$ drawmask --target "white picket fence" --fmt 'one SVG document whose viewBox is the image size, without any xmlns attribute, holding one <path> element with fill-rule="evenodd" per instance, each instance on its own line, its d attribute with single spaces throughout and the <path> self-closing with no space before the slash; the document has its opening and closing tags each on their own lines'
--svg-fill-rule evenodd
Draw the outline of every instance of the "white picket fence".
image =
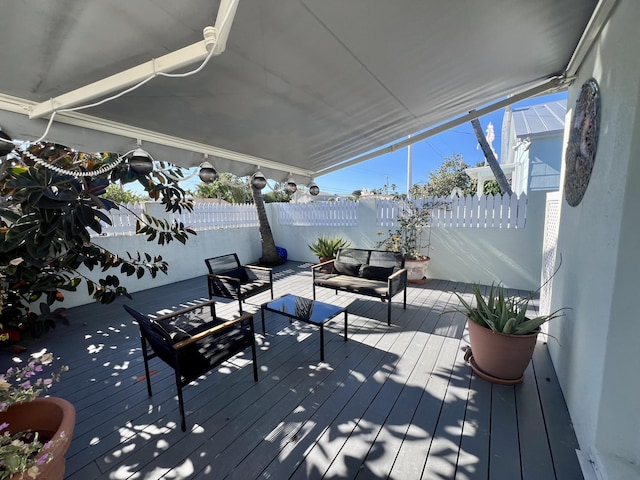
<svg viewBox="0 0 640 480">
<path fill-rule="evenodd" d="M 254 227 L 259 225 L 255 206 L 251 204 L 234 205 L 205 202 L 196 202 L 192 212 L 175 213 L 169 216 L 169 220 L 175 220 L 195 230 L 203 230 L 229 228 Z M 144 204 L 127 204 L 125 208 L 103 212 L 111 218 L 112 225 L 102 224 L 102 235 L 110 236 L 121 235 L 134 235 L 136 231 L 136 222 L 145 210 Z"/>
<path fill-rule="evenodd" d="M 523 229 L 526 224 L 527 202 L 527 194 L 522 194 L 518 196 L 514 194 L 510 196 L 504 195 L 492 195 L 457 197 L 450 199 L 443 198 L 435 199 L 435 203 L 441 203 L 447 207 L 435 208 L 432 213 L 432 227 L 445 228 Z"/>
<path fill-rule="evenodd" d="M 357 226 L 359 222 L 359 206 L 357 202 L 349 201 L 333 202 L 293 203 L 282 203 L 274 204 L 277 216 L 277 220 L 280 225 L 295 226 Z"/>
<path fill-rule="evenodd" d="M 229 228 L 242 228 L 259 226 L 258 218 L 256 209 L 253 204 L 221 204 L 205 202 L 196 202 L 192 212 L 185 211 L 180 214 L 174 214 L 174 219 L 195 230 L 203 230 Z"/>
<path fill-rule="evenodd" d="M 527 195 L 523 194 L 519 196 L 515 195 L 510 196 L 504 195 L 496 195 L 456 197 L 437 197 L 413 200 L 415 204 L 431 210 L 431 227 L 436 228 L 448 228 L 519 229 L 524 228 L 526 223 Z M 383 227 L 393 227 L 396 220 L 404 210 L 405 204 L 396 200 L 380 199 L 377 203 L 377 224 Z"/>
<path fill-rule="evenodd" d="M 104 213 L 111 218 L 112 225 L 109 225 L 102 222 L 102 235 L 114 236 L 117 235 L 135 235 L 137 216 L 140 216 L 144 210 L 144 205 L 140 204 L 126 204 L 117 210 L 113 209 Z"/>
<path fill-rule="evenodd" d="M 419 199 L 414 202 L 431 209 L 431 227 L 438 228 L 520 229 L 525 227 L 526 221 L 527 196 L 523 194 L 519 196 L 493 196 Z M 269 204 L 275 211 L 276 220 L 279 225 L 288 226 L 354 227 L 359 225 L 361 202 L 344 201 L 346 202 L 318 202 L 302 204 L 287 203 Z M 173 214 L 172 218 L 195 230 L 256 227 L 259 225 L 256 210 L 253 204 L 234 205 L 205 202 L 197 202 L 192 212 Z M 128 205 L 120 210 L 113 210 L 107 214 L 111 217 L 113 226 L 103 225 L 103 235 L 134 235 L 136 226 L 136 215 L 141 215 L 144 210 L 144 205 Z M 378 199 L 375 204 L 376 212 L 376 222 L 378 226 L 390 228 L 394 226 L 405 205 L 402 201 L 387 199 Z"/>
</svg>

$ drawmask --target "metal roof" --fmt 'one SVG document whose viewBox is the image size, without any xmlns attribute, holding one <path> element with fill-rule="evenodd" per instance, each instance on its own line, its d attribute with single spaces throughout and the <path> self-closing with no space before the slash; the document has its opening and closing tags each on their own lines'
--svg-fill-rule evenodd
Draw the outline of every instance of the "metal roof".
<svg viewBox="0 0 640 480">
<path fill-rule="evenodd" d="M 567 109 L 567 103 L 565 99 L 557 101 L 518 108 L 512 108 L 512 120 L 514 125 L 516 137 L 520 138 L 562 132 L 564 131 L 564 121 Z"/>
</svg>

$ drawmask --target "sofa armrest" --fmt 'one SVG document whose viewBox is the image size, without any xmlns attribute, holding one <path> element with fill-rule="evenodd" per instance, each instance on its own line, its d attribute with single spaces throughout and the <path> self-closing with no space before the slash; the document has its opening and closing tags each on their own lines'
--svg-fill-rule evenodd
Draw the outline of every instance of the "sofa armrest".
<svg viewBox="0 0 640 480">
<path fill-rule="evenodd" d="M 311 268 L 313 270 L 320 269 L 324 266 L 331 264 L 332 266 L 335 260 L 336 259 L 330 259 L 330 260 L 316 264 L 312 265 Z"/>
<path fill-rule="evenodd" d="M 407 282 L 407 270 L 403 268 L 392 274 L 388 279 L 388 288 L 390 296 L 392 296 L 406 288 Z"/>
<path fill-rule="evenodd" d="M 330 259 L 330 260 L 316 264 L 311 266 L 312 277 L 312 281 L 315 281 L 316 274 L 321 273 L 327 274 L 328 273 L 333 273 L 333 266 L 335 259 Z"/>
</svg>

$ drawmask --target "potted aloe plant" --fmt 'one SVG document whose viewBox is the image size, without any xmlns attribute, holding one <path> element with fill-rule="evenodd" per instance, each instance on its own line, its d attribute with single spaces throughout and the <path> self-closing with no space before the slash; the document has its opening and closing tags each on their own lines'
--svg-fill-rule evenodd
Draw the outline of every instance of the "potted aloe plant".
<svg viewBox="0 0 640 480">
<path fill-rule="evenodd" d="M 339 236 L 331 237 L 323 235 L 314 242 L 308 246 L 313 253 L 318 256 L 321 263 L 335 258 L 339 250 L 343 248 L 347 248 L 351 243 Z"/>
<path fill-rule="evenodd" d="M 563 315 L 562 308 L 549 314 L 530 318 L 527 313 L 532 294 L 525 298 L 506 295 L 503 285 L 492 285 L 486 297 L 482 293 L 480 286 L 474 284 L 473 289 L 475 303 L 474 307 L 456 292 L 462 307 L 453 311 L 467 314 L 470 342 L 470 349 L 465 356 L 474 371 L 481 377 L 495 383 L 510 385 L 520 382 L 533 354 L 540 328 L 545 323 Z"/>
</svg>

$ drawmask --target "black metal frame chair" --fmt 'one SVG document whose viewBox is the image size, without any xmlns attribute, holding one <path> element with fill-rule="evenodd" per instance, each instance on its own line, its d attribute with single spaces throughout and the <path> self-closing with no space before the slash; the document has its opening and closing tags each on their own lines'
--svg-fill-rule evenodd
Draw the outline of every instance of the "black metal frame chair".
<svg viewBox="0 0 640 480">
<path fill-rule="evenodd" d="M 247 314 L 231 320 L 216 318 L 214 301 L 210 301 L 155 318 L 150 318 L 127 305 L 123 307 L 137 322 L 140 328 L 141 340 L 148 394 L 152 396 L 149 366 L 149 360 L 157 357 L 174 369 L 181 419 L 181 429 L 186 432 L 186 424 L 182 388 L 232 357 L 250 347 L 252 355 L 254 381 L 258 381 L 253 319 L 253 314 Z M 214 315 L 209 315 L 207 306 Z"/>
<path fill-rule="evenodd" d="M 237 255 L 234 253 L 225 255 L 204 259 L 209 271 L 208 282 L 209 298 L 216 297 L 228 298 L 238 300 L 240 314 L 243 314 L 242 302 L 248 298 L 268 290 L 271 292 L 271 299 L 274 299 L 272 268 L 249 265 L 241 265 Z"/>
</svg>

